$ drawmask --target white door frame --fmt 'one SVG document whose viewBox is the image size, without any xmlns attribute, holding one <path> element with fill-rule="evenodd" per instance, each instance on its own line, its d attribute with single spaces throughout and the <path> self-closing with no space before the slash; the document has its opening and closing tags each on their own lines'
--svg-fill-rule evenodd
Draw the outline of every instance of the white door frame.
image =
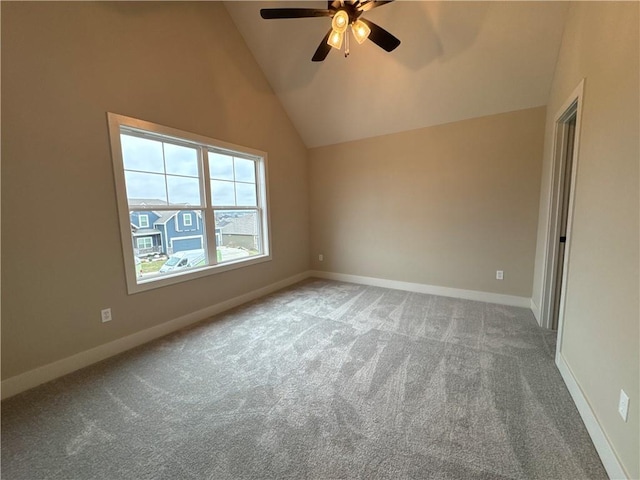
<svg viewBox="0 0 640 480">
<path fill-rule="evenodd" d="M 572 161 L 569 202 L 567 220 L 565 250 L 562 279 L 562 283 L 565 287 L 569 271 L 574 204 L 576 179 L 577 177 L 584 89 L 584 78 L 563 104 L 554 117 L 554 133 L 552 149 L 551 184 L 549 195 L 549 216 L 547 222 L 541 308 L 541 326 L 548 328 L 552 327 L 553 304 L 552 300 L 556 279 L 556 263 L 558 251 L 558 235 L 560 227 L 561 208 L 562 200 L 561 195 L 563 179 L 563 156 L 566 151 L 567 134 L 568 126 L 567 121 L 575 114 L 576 118 L 574 144 L 572 158 L 566 161 Z M 556 357 L 561 350 L 566 288 L 563 288 L 561 293 L 559 311 Z"/>
</svg>

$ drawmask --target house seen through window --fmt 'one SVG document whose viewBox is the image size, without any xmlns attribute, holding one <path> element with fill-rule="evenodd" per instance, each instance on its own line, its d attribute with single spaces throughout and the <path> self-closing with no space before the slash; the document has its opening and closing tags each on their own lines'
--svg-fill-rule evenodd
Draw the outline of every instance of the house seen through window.
<svg viewBox="0 0 640 480">
<path fill-rule="evenodd" d="M 269 259 L 266 194 L 266 155 L 261 152 L 115 114 L 109 114 L 109 121 L 126 273 L 130 293 L 157 287 Z"/>
</svg>

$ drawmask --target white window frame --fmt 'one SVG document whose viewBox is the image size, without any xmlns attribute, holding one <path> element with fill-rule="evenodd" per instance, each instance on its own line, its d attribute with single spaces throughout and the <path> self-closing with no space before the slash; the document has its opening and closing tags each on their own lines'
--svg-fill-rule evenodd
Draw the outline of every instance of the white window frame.
<svg viewBox="0 0 640 480">
<path fill-rule="evenodd" d="M 136 240 L 136 248 L 140 249 L 153 248 L 153 239 L 150 237 L 137 237 Z M 148 239 L 151 243 L 151 245 L 147 247 L 148 246 L 140 246 L 140 242 L 144 240 L 145 244 Z"/>
<path fill-rule="evenodd" d="M 271 243 L 267 183 L 267 153 L 262 151 L 221 141 L 208 137 L 109 112 L 107 113 L 121 235 L 121 240 L 128 293 L 133 294 L 262 263 L 272 259 L 270 247 Z M 129 206 L 126 190 L 125 175 L 120 136 L 122 132 L 144 136 L 196 148 L 199 152 L 199 164 L 202 198 L 202 206 L 188 206 L 189 210 L 201 210 L 204 216 L 203 233 L 203 241 L 207 246 L 208 256 L 206 265 L 198 268 L 152 278 L 138 278 L 135 269 L 133 242 L 131 233 L 130 210 L 177 210 L 175 205 L 162 206 L 154 205 Z M 211 205 L 211 193 L 209 167 L 207 152 L 212 150 L 229 155 L 248 159 L 256 162 L 256 173 L 257 207 L 250 207 L 258 211 L 260 236 L 262 240 L 262 254 L 217 264 L 214 209 L 221 209 Z"/>
<path fill-rule="evenodd" d="M 146 214 L 138 214 L 138 220 L 139 228 L 149 228 L 149 216 Z M 143 218 L 145 221 L 146 225 L 143 225 Z"/>
<path fill-rule="evenodd" d="M 188 212 L 184 212 L 186 213 L 183 213 L 183 223 L 185 227 L 192 227 L 193 225 L 192 216 L 193 214 Z M 187 224 L 187 220 L 188 218 L 188 222 Z"/>
</svg>

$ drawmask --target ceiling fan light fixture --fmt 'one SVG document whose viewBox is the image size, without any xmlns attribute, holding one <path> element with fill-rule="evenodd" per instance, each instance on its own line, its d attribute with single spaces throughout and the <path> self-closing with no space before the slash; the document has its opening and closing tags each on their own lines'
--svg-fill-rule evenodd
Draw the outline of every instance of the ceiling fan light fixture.
<svg viewBox="0 0 640 480">
<path fill-rule="evenodd" d="M 334 14 L 332 21 L 332 27 L 334 31 L 343 34 L 346 30 L 349 24 L 349 16 L 345 10 L 339 10 Z"/>
<path fill-rule="evenodd" d="M 342 45 L 344 37 L 344 33 L 339 32 L 335 30 L 333 30 L 329 36 L 328 41 L 327 39 L 327 44 L 334 48 L 339 49 L 343 46 Z"/>
<path fill-rule="evenodd" d="M 360 20 L 357 20 L 351 25 L 353 34 L 357 42 L 361 44 L 368 38 L 371 32 L 370 27 Z"/>
<path fill-rule="evenodd" d="M 281 19 L 327 17 L 331 19 L 331 28 L 324 36 L 311 59 L 314 62 L 323 62 L 333 48 L 340 50 L 344 47 L 345 58 L 349 55 L 350 34 L 346 32 L 351 25 L 352 33 L 357 42 L 361 44 L 366 40 L 370 40 L 376 45 L 387 52 L 391 52 L 401 44 L 400 40 L 379 25 L 360 17 L 364 13 L 376 8 L 393 2 L 395 0 L 328 0 L 326 8 L 260 8 L 260 14 L 263 19 Z"/>
</svg>

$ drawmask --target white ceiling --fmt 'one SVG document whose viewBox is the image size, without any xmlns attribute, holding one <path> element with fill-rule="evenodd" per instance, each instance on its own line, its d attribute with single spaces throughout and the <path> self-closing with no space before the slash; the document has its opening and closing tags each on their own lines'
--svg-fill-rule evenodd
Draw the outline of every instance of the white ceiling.
<svg viewBox="0 0 640 480">
<path fill-rule="evenodd" d="M 273 89 L 308 147 L 316 147 L 542 105 L 547 102 L 569 2 L 515 2 L 399 1 L 376 8 L 362 15 L 398 37 L 403 42 L 394 52 L 387 53 L 368 40 L 362 45 L 351 41 L 351 54 L 348 58 L 334 49 L 323 63 L 311 63 L 311 57 L 330 26 L 330 18 L 263 20 L 259 15 L 260 8 L 283 7 L 327 8 L 324 1 L 276 2 L 226 1 L 226 7 Z"/>
</svg>

